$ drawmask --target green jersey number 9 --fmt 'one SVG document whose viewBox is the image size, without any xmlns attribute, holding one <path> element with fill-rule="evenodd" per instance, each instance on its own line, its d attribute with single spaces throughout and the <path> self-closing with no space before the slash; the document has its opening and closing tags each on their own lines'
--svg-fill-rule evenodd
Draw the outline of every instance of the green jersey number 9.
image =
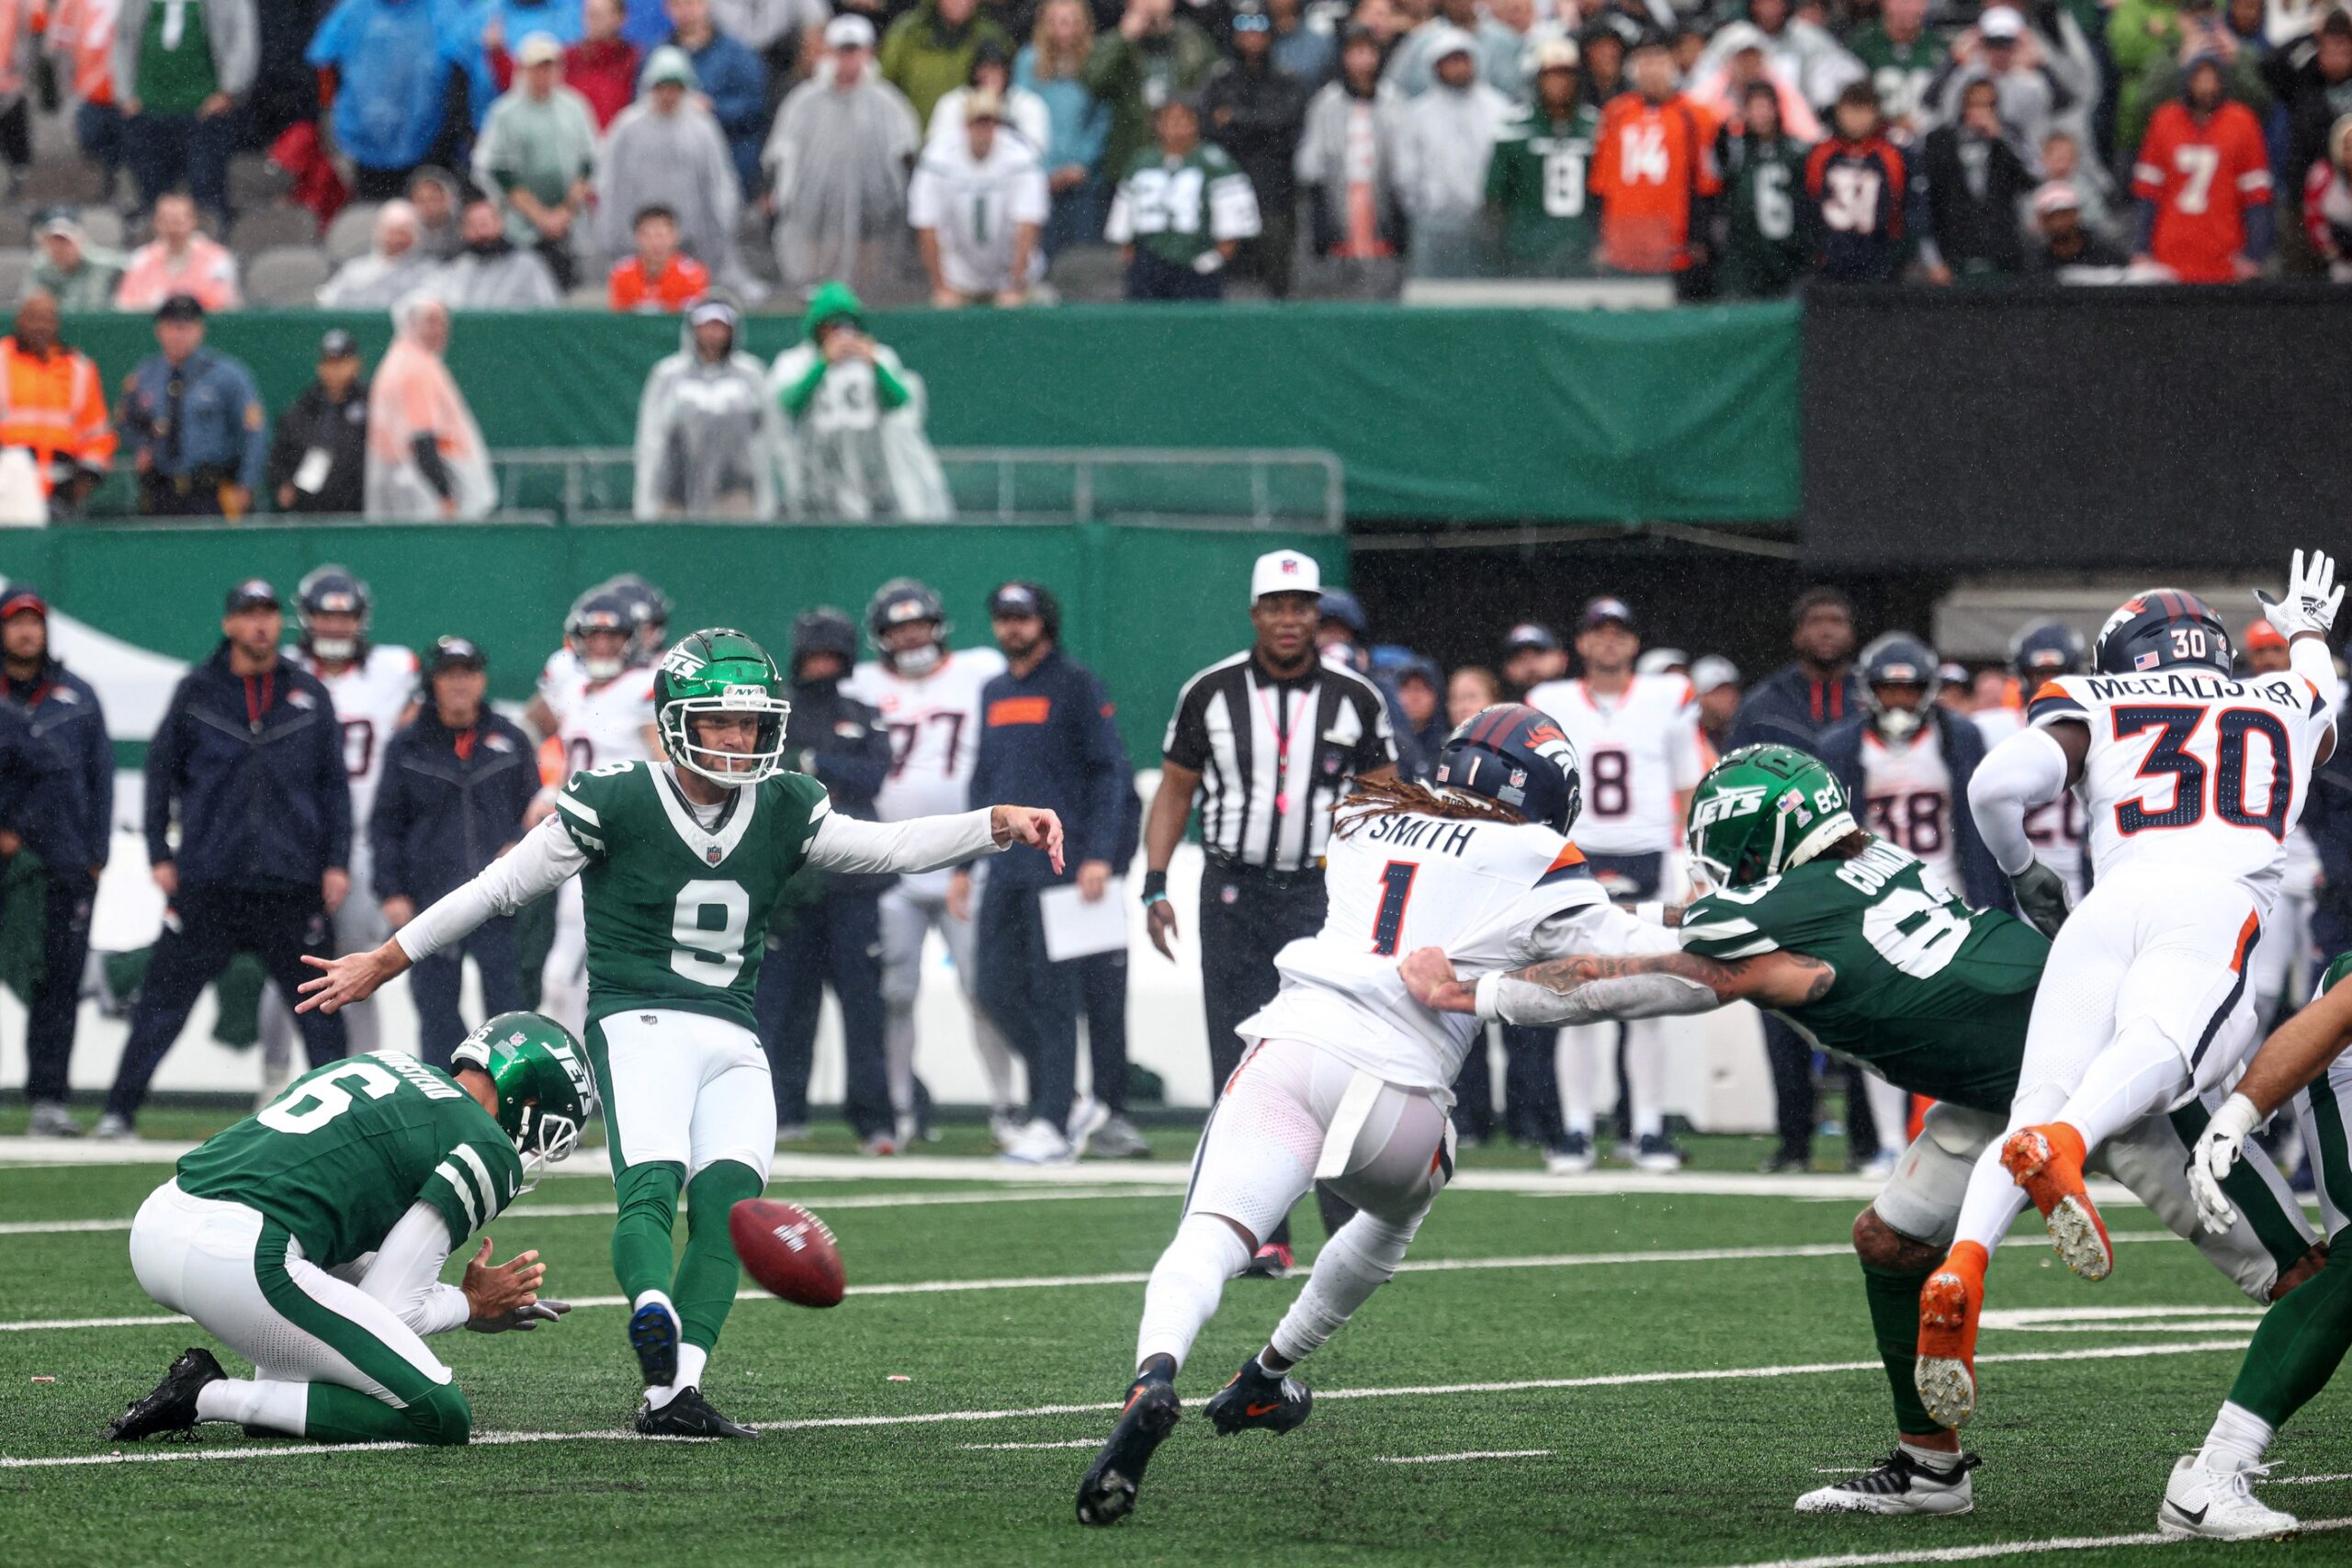
<svg viewBox="0 0 2352 1568">
<path fill-rule="evenodd" d="M 344 1113 L 353 1103 L 353 1092 L 343 1086 L 348 1081 L 371 1099 L 379 1100 L 396 1092 L 400 1080 L 389 1070 L 363 1056 L 350 1059 L 327 1075 L 309 1081 L 300 1095 L 272 1104 L 257 1113 L 256 1121 L 276 1132 L 299 1135 L 313 1132 Z"/>
<path fill-rule="evenodd" d="M 674 902 L 672 936 L 678 948 L 670 954 L 670 968 L 680 976 L 720 989 L 730 986 L 741 972 L 745 961 L 743 948 L 751 910 L 749 895 L 739 883 L 729 880 L 693 880 L 683 886 Z M 717 909 L 721 921 L 715 929 L 706 922 L 705 911 Z"/>
</svg>

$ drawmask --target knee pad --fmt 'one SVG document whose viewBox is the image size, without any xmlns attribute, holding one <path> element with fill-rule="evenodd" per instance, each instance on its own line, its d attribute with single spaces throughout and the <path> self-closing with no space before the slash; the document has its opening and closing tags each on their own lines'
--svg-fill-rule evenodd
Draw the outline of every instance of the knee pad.
<svg viewBox="0 0 2352 1568">
<path fill-rule="evenodd" d="M 424 1399 L 409 1404 L 405 1413 L 419 1442 L 430 1446 L 463 1446 L 469 1441 L 471 1416 L 469 1404 L 460 1389 L 454 1382 L 436 1386 Z"/>
</svg>

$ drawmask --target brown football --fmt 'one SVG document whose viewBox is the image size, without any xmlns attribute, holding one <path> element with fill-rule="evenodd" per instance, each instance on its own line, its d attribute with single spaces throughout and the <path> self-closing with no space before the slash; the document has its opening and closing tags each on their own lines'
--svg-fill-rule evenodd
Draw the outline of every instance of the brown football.
<svg viewBox="0 0 2352 1568">
<path fill-rule="evenodd" d="M 836 1238 L 822 1220 L 796 1203 L 754 1198 L 733 1204 L 729 1224 L 734 1248 L 748 1273 L 764 1288 L 784 1300 L 813 1308 L 833 1307 L 842 1300 L 846 1285 Z"/>
</svg>

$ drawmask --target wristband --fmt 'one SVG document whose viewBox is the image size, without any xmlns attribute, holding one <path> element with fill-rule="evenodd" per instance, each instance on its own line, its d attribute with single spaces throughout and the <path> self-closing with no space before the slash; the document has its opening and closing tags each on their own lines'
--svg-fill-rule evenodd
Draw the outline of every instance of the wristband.
<svg viewBox="0 0 2352 1568">
<path fill-rule="evenodd" d="M 1502 972 L 1497 971 L 1481 976 L 1475 985 L 1476 1015 L 1481 1021 L 1491 1021 L 1500 1019 L 1499 987 L 1503 977 Z"/>
<path fill-rule="evenodd" d="M 1665 905 L 1662 900 L 1647 900 L 1636 903 L 1632 912 L 1640 919 L 1649 924 L 1665 925 Z"/>
<path fill-rule="evenodd" d="M 1164 870 L 1147 870 L 1143 876 L 1142 899 L 1146 905 L 1167 898 L 1168 873 Z"/>
</svg>

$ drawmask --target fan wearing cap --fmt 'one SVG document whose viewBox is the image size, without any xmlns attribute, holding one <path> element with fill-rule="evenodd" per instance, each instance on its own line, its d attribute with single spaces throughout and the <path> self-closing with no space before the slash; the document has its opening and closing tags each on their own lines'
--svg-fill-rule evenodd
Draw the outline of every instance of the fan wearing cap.
<svg viewBox="0 0 2352 1568">
<path fill-rule="evenodd" d="M 1730 750 L 1730 731 L 1742 698 L 1742 672 L 1733 661 L 1722 655 L 1702 655 L 1691 667 L 1691 682 L 1698 695 L 1701 734 L 1708 748 L 1710 764 Z"/>
<path fill-rule="evenodd" d="M 1511 626 L 1503 638 L 1499 666 L 1507 700 L 1518 701 L 1542 682 L 1566 677 L 1569 657 L 1552 628 L 1538 622 L 1523 622 Z"/>
<path fill-rule="evenodd" d="M 110 310 L 125 265 L 121 256 L 91 244 L 73 209 L 61 207 L 45 210 L 35 224 L 34 234 L 40 254 L 27 280 L 28 289 L 40 288 L 53 296 L 63 311 L 95 311 Z"/>
<path fill-rule="evenodd" d="M 682 248 L 709 268 L 717 283 L 741 290 L 746 283 L 734 248 L 742 198 L 741 179 L 723 131 L 697 97 L 694 67 L 684 51 L 666 43 L 651 51 L 640 73 L 639 97 L 607 128 L 597 155 L 590 240 L 597 253 L 615 258 L 629 253 L 635 216 L 650 205 L 668 205 L 678 219 Z"/>
<path fill-rule="evenodd" d="M 476 142 L 471 170 L 476 184 L 503 199 L 505 237 L 515 245 L 533 249 L 547 265 L 560 288 L 569 290 L 578 280 L 574 230 L 583 224 L 596 153 L 597 124 L 587 98 L 563 83 L 563 47 L 548 32 L 532 32 L 519 42 L 514 85 L 492 105 Z"/>
<path fill-rule="evenodd" d="M 243 515 L 266 479 L 268 441 L 267 419 L 252 375 L 242 363 L 205 346 L 205 307 L 192 296 L 181 294 L 165 300 L 153 318 L 159 353 L 141 364 L 130 375 L 118 420 L 123 442 L 140 479 L 142 514 L 153 516 Z"/>
<path fill-rule="evenodd" d="M 157 941 L 97 1135 L 129 1138 L 153 1075 L 178 1037 L 199 995 L 239 952 L 252 953 L 286 995 L 296 996 L 308 975 L 301 959 L 330 950 L 329 919 L 349 892 L 353 816 L 342 735 L 328 690 L 280 648 L 285 618 L 274 586 L 258 577 L 239 582 L 226 594 L 220 647 L 179 682 L 151 740 L 145 769 L 144 827 L 147 852 L 168 914 Z M 300 1020 L 306 1050 L 313 1067 L 345 1055 L 345 1021 L 312 1013 Z"/>
<path fill-rule="evenodd" d="M 1406 103 L 1397 118 L 1397 197 L 1412 226 L 1407 265 L 1414 276 L 1473 276 L 1482 258 L 1488 153 L 1513 113 L 1511 100 L 1478 76 L 1476 40 L 1471 33 L 1440 18 L 1414 37 L 1430 39 L 1426 50 L 1434 79 L 1429 88 Z"/>
<path fill-rule="evenodd" d="M 116 777 L 112 746 L 98 695 L 90 683 L 65 668 L 49 647 L 49 605 L 30 583 L 11 582 L 0 595 L 0 655 L 4 655 L 6 695 L 24 716 L 0 719 L 0 758 L 26 739 L 40 748 L 49 763 L 41 794 L 28 804 L 37 808 L 45 882 L 40 964 L 28 1000 L 26 1032 L 31 1136 L 74 1136 L 81 1131 L 64 1106 L 97 879 L 109 855 Z M 0 849 L 11 848 L 0 833 Z"/>
<path fill-rule="evenodd" d="M 882 279 L 880 267 L 905 202 L 907 172 L 922 148 L 921 122 L 907 96 L 874 68 L 874 27 L 864 16 L 850 11 L 832 18 L 824 30 L 825 51 L 816 62 L 808 79 L 785 97 L 761 157 L 772 189 L 767 203 L 777 216 L 774 242 L 779 273 L 788 286 L 806 294 L 833 281 L 862 288 Z"/>
<path fill-rule="evenodd" d="M 775 470 L 780 438 L 780 413 L 766 387 L 766 367 L 736 346 L 741 320 L 732 303 L 712 298 L 691 307 L 681 325 L 681 348 L 656 364 L 642 390 L 637 425 L 635 513 L 642 522 L 672 518 L 773 518 L 776 513 Z"/>
<path fill-rule="evenodd" d="M 1243 241 L 1260 233 L 1261 226 L 1257 199 L 1248 178 L 1221 146 L 1203 141 L 1199 106 L 1193 98 L 1173 94 L 1156 107 L 1151 120 L 1155 144 L 1139 152 L 1118 183 L 1105 227 L 1105 239 L 1121 247 L 1128 300 L 1215 300 L 1224 298 L 1224 269 Z"/>
<path fill-rule="evenodd" d="M 1600 116 L 1581 99 L 1577 45 L 1566 38 L 1545 38 L 1533 45 L 1532 98 L 1510 121 L 1496 142 L 1487 173 L 1486 200 L 1499 230 L 1504 265 L 1516 276 L 1589 276 L 1598 238 L 1599 200 L 1590 195 L 1589 175 Z"/>
<path fill-rule="evenodd" d="M 2121 269 L 2129 265 L 2129 255 L 2087 225 L 2080 190 L 2073 182 L 2052 179 L 2038 186 L 2030 201 L 2038 237 L 2027 253 L 2027 270 L 2043 282 L 2062 282 L 2066 269 Z"/>
<path fill-rule="evenodd" d="M 1707 756 L 1698 732 L 1693 684 L 1682 674 L 1636 672 L 1640 641 L 1631 609 L 1621 599 L 1605 595 L 1589 600 L 1579 614 L 1574 647 L 1583 671 L 1577 679 L 1545 682 L 1528 694 L 1527 704 L 1552 717 L 1573 745 L 1584 775 L 1584 809 L 1575 835 L 1593 874 L 1617 902 L 1630 907 L 1659 900 L 1679 902 L 1688 880 L 1676 863 L 1689 794 L 1707 770 Z M 1634 1146 L 1618 1155 L 1645 1172 L 1669 1173 L 1681 1168 L 1684 1154 L 1666 1136 L 1664 1099 L 1667 1043 L 1662 1023 L 1645 1020 L 1563 1030 L 1558 1056 L 1564 1134 L 1545 1156 L 1554 1172 L 1581 1172 L 1594 1164 L 1595 1102 L 1601 1055 L 1618 1055 L 1623 1119 Z"/>
<path fill-rule="evenodd" d="M 102 379 L 95 362 L 61 341 L 59 302 L 46 291 L 29 290 L 18 306 L 14 334 L 0 340 L 0 448 L 22 448 L 31 456 L 52 515 L 76 512 L 83 498 L 110 467 L 119 442 L 107 412 Z"/>
<path fill-rule="evenodd" d="M 529 736 L 487 704 L 487 659 L 477 645 L 463 637 L 442 637 L 427 653 L 424 668 L 425 700 L 384 749 L 383 778 L 368 825 L 375 886 L 385 921 L 397 930 L 451 890 L 469 881 L 519 840 L 539 784 Z M 459 1008 L 464 960 L 472 957 L 485 1015 L 505 1013 L 522 1006 L 512 919 L 496 917 L 441 951 L 416 961 L 410 974 L 421 1027 L 421 1055 L 433 1066 L 447 1066 L 451 1045 L 468 1033 Z"/>
<path fill-rule="evenodd" d="M 1035 145 L 1005 125 L 1005 105 L 995 90 L 980 86 L 963 93 L 959 106 L 964 122 L 959 132 L 935 137 L 925 147 L 908 186 L 908 220 L 913 229 L 935 307 L 952 309 L 977 303 L 1021 305 L 1045 269 L 1038 238 L 1051 208 L 1047 184 Z"/>
<path fill-rule="evenodd" d="M 279 512 L 355 515 L 363 511 L 369 388 L 357 344 L 350 333 L 339 328 L 325 332 L 320 342 L 316 376 L 277 423 L 268 461 L 267 486 Z"/>
</svg>

